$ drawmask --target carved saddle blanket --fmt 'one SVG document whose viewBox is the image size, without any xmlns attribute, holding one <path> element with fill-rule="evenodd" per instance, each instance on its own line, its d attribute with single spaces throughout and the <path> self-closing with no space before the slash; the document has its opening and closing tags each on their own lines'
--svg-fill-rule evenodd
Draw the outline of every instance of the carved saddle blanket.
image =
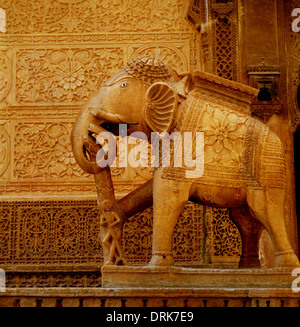
<svg viewBox="0 0 300 327">
<path fill-rule="evenodd" d="M 167 178 L 177 180 L 185 180 L 188 182 L 197 182 L 210 185 L 233 187 L 248 187 L 261 188 L 266 186 L 283 188 L 285 184 L 285 159 L 283 147 L 280 140 L 266 125 L 244 113 L 230 109 L 228 105 L 217 100 L 212 99 L 196 90 L 193 90 L 188 96 L 185 103 L 179 108 L 178 118 L 171 132 L 178 131 L 184 136 L 184 132 L 204 132 L 204 171 L 202 177 L 198 178 L 186 178 L 186 170 L 192 171 L 196 168 L 180 167 L 174 167 L 174 149 L 171 149 L 171 168 L 164 168 L 163 178 Z M 194 134 L 193 146 L 195 149 L 195 136 Z M 185 149 L 183 149 L 183 155 L 184 156 Z"/>
</svg>

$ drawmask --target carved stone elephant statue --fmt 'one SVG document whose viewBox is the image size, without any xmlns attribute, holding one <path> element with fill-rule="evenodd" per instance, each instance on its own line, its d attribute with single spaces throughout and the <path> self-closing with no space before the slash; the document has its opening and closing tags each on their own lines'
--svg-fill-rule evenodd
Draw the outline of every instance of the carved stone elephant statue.
<svg viewBox="0 0 300 327">
<path fill-rule="evenodd" d="M 257 232 L 252 234 L 258 236 L 263 226 L 267 230 L 273 243 L 276 255 L 275 266 L 299 266 L 299 262 L 289 242 L 284 219 L 284 206 L 286 187 L 286 171 L 284 150 L 281 141 L 266 125 L 252 117 L 247 112 L 257 91 L 247 86 L 202 72 L 178 74 L 170 69 L 159 60 L 150 56 L 142 56 L 128 62 L 126 66 L 103 84 L 95 95 L 90 99 L 77 118 L 72 134 L 72 143 L 74 155 L 79 165 L 86 171 L 95 175 L 97 185 L 100 196 L 99 203 L 106 214 L 102 219 L 102 224 L 106 229 L 103 243 L 107 245 L 106 264 L 125 262 L 119 242 L 122 233 L 115 231 L 114 226 L 121 226 L 125 216 L 120 207 L 127 207 L 122 200 L 118 204 L 114 199 L 113 188 L 108 169 L 97 166 L 96 156 L 100 146 L 96 143 L 96 136 L 105 129 L 117 135 L 119 124 L 127 124 L 128 134 L 135 132 L 144 132 L 150 141 L 153 132 L 160 133 L 166 132 L 170 135 L 175 132 L 182 134 L 189 132 L 193 133 L 193 145 L 196 141 L 195 134 L 204 132 L 203 169 L 200 175 L 193 175 L 194 169 L 187 165 L 179 166 L 175 164 L 177 157 L 173 146 L 170 151 L 170 167 L 159 166 L 155 169 L 153 179 L 140 194 L 144 195 L 148 206 L 153 199 L 153 239 L 151 265 L 173 265 L 172 245 L 173 231 L 180 212 L 189 199 L 208 206 L 232 208 L 232 216 L 245 235 L 246 231 L 241 221 L 248 216 Z M 195 146 L 191 145 L 190 151 L 195 160 Z M 143 200 L 141 195 L 138 202 L 132 202 L 138 207 Z M 137 212 L 133 209 L 131 213 Z M 108 206 L 103 205 L 108 202 Z"/>
</svg>

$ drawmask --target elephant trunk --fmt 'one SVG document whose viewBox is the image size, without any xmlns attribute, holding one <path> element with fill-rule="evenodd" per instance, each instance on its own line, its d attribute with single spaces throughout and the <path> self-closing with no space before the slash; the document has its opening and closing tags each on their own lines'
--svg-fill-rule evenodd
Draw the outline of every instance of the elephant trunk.
<svg viewBox="0 0 300 327">
<path fill-rule="evenodd" d="M 115 198 L 114 189 L 109 166 L 102 168 L 96 163 L 96 157 L 100 147 L 96 142 L 97 135 L 106 130 L 99 125 L 104 122 L 105 118 L 94 115 L 98 108 L 91 102 L 83 108 L 79 114 L 73 128 L 71 135 L 71 141 L 73 153 L 77 163 L 86 172 L 94 175 L 97 190 L 100 220 L 100 237 L 103 249 L 104 264 L 126 264 L 121 246 L 122 227 L 124 223 L 124 219 Z M 92 101 L 95 101 L 95 97 Z"/>
<path fill-rule="evenodd" d="M 105 130 L 100 127 L 101 121 L 94 116 L 91 111 L 92 107 L 86 106 L 81 110 L 75 122 L 71 135 L 71 141 L 73 153 L 77 163 L 82 169 L 88 173 L 93 174 L 99 173 L 104 169 L 97 165 L 96 158 L 97 153 L 100 148 L 98 144 L 96 144 L 96 135 Z M 98 130 L 93 132 L 93 128 Z"/>
</svg>

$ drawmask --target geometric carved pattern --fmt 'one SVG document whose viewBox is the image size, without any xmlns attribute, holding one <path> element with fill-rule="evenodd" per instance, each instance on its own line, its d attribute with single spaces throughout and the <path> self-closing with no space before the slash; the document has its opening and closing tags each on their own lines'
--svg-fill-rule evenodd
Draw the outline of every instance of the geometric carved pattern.
<svg viewBox="0 0 300 327">
<path fill-rule="evenodd" d="M 219 16 L 216 23 L 216 29 L 217 33 L 216 42 L 216 64 L 217 62 L 216 70 L 216 74 L 221 77 L 229 79 L 233 79 L 232 74 L 232 49 L 231 41 L 232 43 L 231 34 L 231 25 L 230 21 L 226 18 Z"/>
<path fill-rule="evenodd" d="M 187 17 L 196 29 L 200 31 L 202 60 L 203 70 L 207 72 L 212 73 L 224 78 L 231 80 L 237 80 L 237 70 L 238 66 L 237 59 L 237 44 L 238 40 L 237 15 L 237 2 L 234 0 L 211 0 L 207 1 L 197 0 L 191 0 L 187 12 Z"/>
</svg>

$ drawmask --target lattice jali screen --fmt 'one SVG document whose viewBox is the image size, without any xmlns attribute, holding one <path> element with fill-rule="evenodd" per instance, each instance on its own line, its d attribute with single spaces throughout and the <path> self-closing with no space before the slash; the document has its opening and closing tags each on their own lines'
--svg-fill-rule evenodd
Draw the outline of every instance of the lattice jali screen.
<svg viewBox="0 0 300 327">
<path fill-rule="evenodd" d="M 17 201 L 15 202 L 2 202 L 0 209 L 0 263 L 9 265 L 36 264 L 78 264 L 97 265 L 102 264 L 102 251 L 99 234 L 99 211 L 96 201 Z M 189 202 L 182 211 L 174 231 L 174 249 L 176 263 L 189 262 L 202 262 L 204 225 L 203 216 L 203 206 Z M 136 264 L 145 263 L 150 259 L 152 242 L 152 207 L 142 212 L 133 216 L 125 223 L 122 242 L 128 262 Z M 212 220 L 214 244 L 214 254 L 219 256 L 234 255 L 238 254 L 241 243 L 239 234 L 229 217 L 227 212 L 222 209 L 213 209 Z"/>
<path fill-rule="evenodd" d="M 213 60 L 214 73 L 221 77 L 232 80 L 237 80 L 237 25 L 235 1 L 231 1 L 226 3 L 220 2 L 215 2 L 211 0 L 211 18 L 213 22 L 212 26 L 213 28 L 213 43 L 215 43 L 213 49 L 213 55 L 212 62 Z"/>
<path fill-rule="evenodd" d="M 224 78 L 232 80 L 237 80 L 238 76 L 238 58 L 237 54 L 238 38 L 238 18 L 237 1 L 233 0 L 229 1 L 230 0 L 210 0 L 206 1 L 192 0 L 188 9 L 188 18 L 195 27 L 200 33 L 203 69 L 204 70 Z"/>
<path fill-rule="evenodd" d="M 96 201 L 42 201 L 34 202 L 20 201 L 3 203 L 0 208 L 0 264 L 14 265 L 31 264 L 56 264 L 82 264 L 98 266 L 102 264 L 102 248 L 100 242 L 99 232 L 100 228 L 99 213 Z M 183 210 L 176 226 L 174 236 L 174 250 L 176 262 L 200 262 L 201 258 L 202 230 L 202 206 L 189 203 Z M 123 244 L 128 262 L 134 264 L 147 263 L 151 257 L 152 235 L 152 209 L 150 208 L 130 218 L 124 226 Z"/>
<path fill-rule="evenodd" d="M 174 231 L 173 251 L 176 263 L 198 263 L 203 262 L 202 257 L 202 252 L 203 232 L 202 228 L 203 222 L 203 207 L 189 202 L 182 211 Z M 134 216 L 125 224 L 124 228 L 123 245 L 126 250 L 128 263 L 146 263 L 151 259 L 152 241 L 152 222 L 153 212 L 151 207 L 142 213 Z"/>
</svg>

